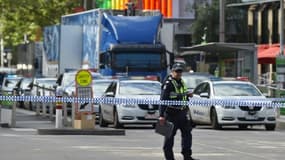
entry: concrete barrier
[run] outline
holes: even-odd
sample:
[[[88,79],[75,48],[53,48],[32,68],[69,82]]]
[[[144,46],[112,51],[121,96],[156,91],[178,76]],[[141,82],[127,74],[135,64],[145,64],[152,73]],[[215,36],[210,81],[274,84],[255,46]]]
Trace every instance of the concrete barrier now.
[[[40,135],[105,135],[103,136],[110,135],[125,135],[125,130],[123,129],[112,129],[108,128],[104,129],[99,128],[97,129],[75,129],[69,128],[71,129],[38,129],[37,132]]]

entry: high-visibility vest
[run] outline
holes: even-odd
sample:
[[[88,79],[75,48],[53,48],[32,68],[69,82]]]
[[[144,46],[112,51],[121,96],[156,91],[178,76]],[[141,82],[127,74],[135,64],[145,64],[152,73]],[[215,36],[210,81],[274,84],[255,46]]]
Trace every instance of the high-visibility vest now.
[[[171,92],[170,94],[170,98],[173,99],[177,99],[178,94],[179,95],[182,95],[182,101],[186,101],[187,100],[187,96],[186,92],[187,94],[187,89],[186,85],[183,80],[181,80],[182,84],[182,87],[178,88],[178,86],[177,82],[173,79],[172,78],[171,82],[173,85],[175,89],[175,92]]]

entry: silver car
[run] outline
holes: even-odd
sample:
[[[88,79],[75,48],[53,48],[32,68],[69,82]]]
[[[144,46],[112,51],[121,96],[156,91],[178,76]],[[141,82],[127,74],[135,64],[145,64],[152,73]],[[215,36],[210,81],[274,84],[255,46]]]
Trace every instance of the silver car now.
[[[251,125],[264,125],[267,130],[274,130],[276,126],[276,119],[277,113],[275,108],[271,106],[257,105],[252,105],[224,105],[202,106],[189,106],[190,110],[190,115],[194,123],[203,124],[210,124],[215,129],[219,129],[225,125],[237,125],[240,129],[244,129]],[[242,81],[226,81],[222,80],[220,81],[205,81],[201,83],[194,89],[193,94],[193,98],[199,99],[210,100],[216,99],[227,100],[240,100],[251,99],[266,100],[266,98],[259,90],[255,85],[250,82]]]
[[[99,123],[101,127],[105,127],[109,124],[114,124],[114,127],[117,128],[123,127],[124,124],[155,124],[157,120],[159,115],[158,110],[159,105],[135,104],[100,104],[100,116]],[[105,92],[102,98],[106,97],[123,98],[129,99],[127,98],[135,99],[133,98],[142,99],[148,99],[159,100],[161,91],[161,83],[157,81],[145,80],[117,80],[112,82]]]
[[[93,98],[98,98],[102,97],[104,93],[107,88],[111,83],[111,82],[115,81],[112,79],[96,79],[98,80],[93,80],[92,83]],[[93,111],[95,112],[96,116],[96,120],[99,120],[99,114],[100,116],[99,108],[99,104],[93,104]]]

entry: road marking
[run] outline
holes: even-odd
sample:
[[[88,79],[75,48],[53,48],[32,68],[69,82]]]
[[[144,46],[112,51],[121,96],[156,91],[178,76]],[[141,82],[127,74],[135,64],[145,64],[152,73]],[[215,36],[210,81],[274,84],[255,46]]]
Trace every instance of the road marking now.
[[[21,135],[11,134],[0,134],[0,136],[7,137],[19,137]]]
[[[38,131],[36,129],[30,128],[11,128],[11,130],[18,131],[28,132],[29,131]]]

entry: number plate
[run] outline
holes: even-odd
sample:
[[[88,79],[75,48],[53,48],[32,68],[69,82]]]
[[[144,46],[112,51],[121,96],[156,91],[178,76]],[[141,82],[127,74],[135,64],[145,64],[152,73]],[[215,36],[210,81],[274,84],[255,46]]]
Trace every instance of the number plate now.
[[[258,118],[258,116],[256,115],[249,115],[245,116],[245,119],[248,120],[257,120]]]
[[[148,113],[145,115],[145,119],[157,119],[158,118],[158,114],[157,113],[149,114]]]

